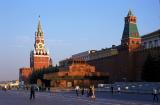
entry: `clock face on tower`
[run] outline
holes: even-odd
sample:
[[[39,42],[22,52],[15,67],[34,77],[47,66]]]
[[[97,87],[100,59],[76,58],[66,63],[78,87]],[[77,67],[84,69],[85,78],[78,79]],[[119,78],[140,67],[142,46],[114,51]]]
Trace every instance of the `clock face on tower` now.
[[[40,43],[39,45],[38,43],[38,48],[42,49],[43,47],[44,46]]]

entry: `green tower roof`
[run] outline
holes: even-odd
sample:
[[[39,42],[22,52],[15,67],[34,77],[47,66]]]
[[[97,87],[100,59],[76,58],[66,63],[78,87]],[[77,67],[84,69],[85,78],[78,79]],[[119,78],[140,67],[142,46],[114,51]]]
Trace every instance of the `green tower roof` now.
[[[137,25],[132,23],[128,23],[130,24],[125,24],[125,25],[122,38],[123,39],[131,37],[135,38],[139,38],[140,37],[139,34],[137,27]]]
[[[139,34],[138,29],[136,23],[136,22],[125,21],[124,31],[123,32],[122,39],[129,38],[130,37],[135,38],[139,38],[140,37]],[[134,15],[132,14],[131,10],[129,10],[127,17],[124,18],[128,19]]]

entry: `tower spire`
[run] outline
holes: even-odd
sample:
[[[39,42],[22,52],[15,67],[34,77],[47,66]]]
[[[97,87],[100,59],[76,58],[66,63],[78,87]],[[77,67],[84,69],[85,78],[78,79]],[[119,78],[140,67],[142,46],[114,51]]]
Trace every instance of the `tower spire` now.
[[[131,9],[129,9],[127,16],[133,16]]]
[[[42,32],[42,28],[40,18],[40,14],[38,18],[38,23],[37,32]]]

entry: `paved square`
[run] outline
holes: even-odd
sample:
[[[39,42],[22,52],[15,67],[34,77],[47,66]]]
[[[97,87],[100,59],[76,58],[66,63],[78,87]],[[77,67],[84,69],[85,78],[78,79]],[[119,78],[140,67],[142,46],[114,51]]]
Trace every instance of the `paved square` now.
[[[126,100],[111,98],[110,99],[108,98],[104,99],[106,98],[97,97],[97,99],[95,101],[85,96],[78,96],[78,97],[73,93],[75,92],[68,93],[70,92],[57,92],[59,93],[36,92],[36,96],[35,100],[29,100],[29,97],[30,93],[26,91],[10,91],[4,92],[6,91],[0,91],[0,105],[159,105],[160,103],[147,102],[143,101],[138,101]]]

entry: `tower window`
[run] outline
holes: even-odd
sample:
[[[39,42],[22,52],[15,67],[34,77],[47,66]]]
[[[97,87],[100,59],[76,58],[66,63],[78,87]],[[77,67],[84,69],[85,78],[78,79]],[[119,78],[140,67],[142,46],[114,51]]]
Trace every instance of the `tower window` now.
[[[133,44],[136,42],[132,41],[132,45]]]

